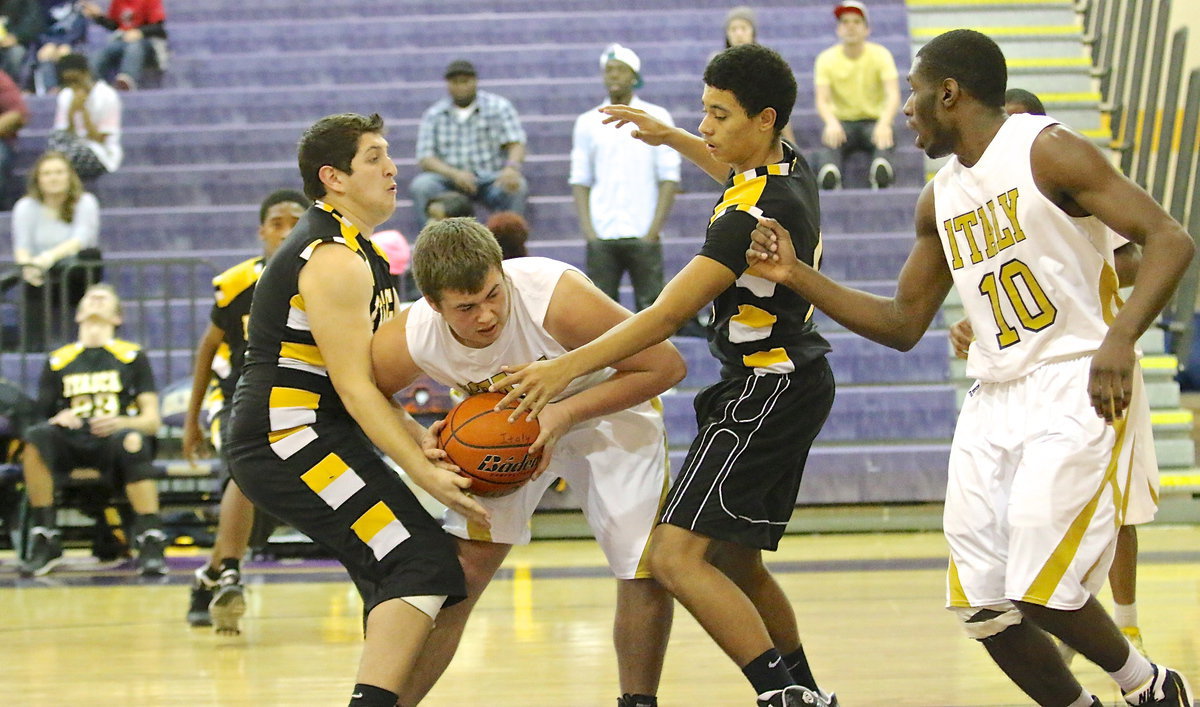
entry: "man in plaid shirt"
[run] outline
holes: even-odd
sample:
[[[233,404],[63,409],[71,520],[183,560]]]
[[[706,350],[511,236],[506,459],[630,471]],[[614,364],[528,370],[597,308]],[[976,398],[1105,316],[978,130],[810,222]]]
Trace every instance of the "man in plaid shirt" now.
[[[416,145],[416,155],[421,171],[410,184],[418,227],[423,226],[426,203],[435,196],[448,190],[461,192],[491,210],[523,212],[528,186],[520,171],[524,160],[526,137],[517,113],[510,101],[492,93],[477,90],[477,78],[474,66],[464,59],[450,62],[445,73],[449,96],[433,104],[423,115]]]

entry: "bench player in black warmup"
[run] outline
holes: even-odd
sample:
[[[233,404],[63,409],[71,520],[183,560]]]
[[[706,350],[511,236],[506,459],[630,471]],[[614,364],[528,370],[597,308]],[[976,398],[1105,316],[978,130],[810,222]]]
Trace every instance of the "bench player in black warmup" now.
[[[222,455],[222,493],[216,538],[209,563],[198,569],[192,586],[187,620],[193,626],[215,625],[217,633],[236,634],[240,632],[240,619],[245,609],[244,589],[241,583],[240,563],[247,550],[254,519],[254,507],[228,475],[228,461],[224,457],[221,436],[227,430],[233,394],[241,373],[245,352],[245,330],[255,286],[268,258],[275,252],[310,204],[307,198],[293,190],[278,190],[267,196],[260,205],[258,234],[264,253],[225,270],[213,280],[215,301],[210,314],[210,323],[197,346],[192,389],[183,429],[183,455],[194,463],[202,451],[203,437],[199,419],[210,383],[215,376],[217,385],[214,419],[212,423],[212,444]]]
[[[703,115],[699,137],[661,123],[641,111],[623,105],[602,108],[617,126],[635,123],[634,137],[654,145],[667,144],[726,186],[712,213],[703,248],[667,286],[653,304],[590,343],[555,359],[529,364],[495,387],[517,384],[507,398],[525,395],[519,407],[536,414],[576,377],[629,356],[672,335],[711,301],[715,310],[709,346],[722,363],[722,379],[699,394],[696,401],[698,433],[669,496],[650,545],[652,574],[693,614],[718,645],[739,665],[759,696],[759,705],[833,704],[836,698],[818,689],[799,638],[794,609],[762,562],[761,550],[775,550],[793,510],[809,449],[833,405],[834,380],[825,357],[830,345],[814,329],[811,304],[791,291],[746,273],[745,251],[761,214],[788,221],[797,252],[814,267],[820,260],[820,221],[816,182],[809,165],[779,138],[795,104],[796,86],[790,66],[773,50],[751,44],[729,48],[711,60],[704,73]]]
[[[452,542],[392,468],[379,457],[376,447],[399,464],[412,480],[444,504],[486,526],[487,512],[463,492],[469,480],[429,460],[373,381],[369,342],[376,328],[395,314],[396,296],[386,259],[369,238],[374,228],[391,217],[396,207],[396,167],[388,153],[381,117],[341,114],[317,120],[302,136],[299,146],[299,165],[306,195],[316,200],[263,270],[251,307],[245,364],[234,398],[227,446],[233,477],[250,501],[328,548],[344,564],[364,601],[365,644],[350,704],[355,707],[393,707],[441,607],[463,600],[466,584]]]
[[[139,571],[145,575],[164,575],[167,570],[163,557],[166,538],[161,528],[157,487],[154,478],[152,442],[160,424],[158,399],[152,371],[140,346],[114,337],[122,315],[120,299],[110,285],[99,284],[89,287],[77,307],[78,341],[51,352],[39,384],[38,416],[46,421],[27,429],[23,466],[33,523],[29,556],[20,569],[23,576],[47,575],[62,559],[62,546],[53,503],[55,482],[64,480],[75,468],[94,468],[110,482],[123,484],[135,516],[134,531]]]

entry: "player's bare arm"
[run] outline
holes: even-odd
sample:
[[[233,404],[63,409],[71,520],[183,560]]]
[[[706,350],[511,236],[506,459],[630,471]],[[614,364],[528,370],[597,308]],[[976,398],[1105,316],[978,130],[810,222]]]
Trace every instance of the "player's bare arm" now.
[[[212,377],[212,365],[219,347],[224,338],[224,331],[210,322],[197,347],[193,372],[193,383],[185,416],[183,428],[182,451],[185,459],[193,463],[207,452],[203,447],[203,436],[199,423],[200,415],[205,395]]]
[[[312,333],[333,385],[347,410],[371,441],[404,469],[412,480],[442,503],[478,522],[488,523],[488,512],[462,490],[469,485],[469,480],[436,466],[426,458],[423,451],[397,420],[388,401],[376,386],[372,376],[371,348],[372,326],[369,311],[372,296],[371,277],[367,264],[348,248],[335,245],[319,246],[299,273],[299,292],[304,300]]]
[[[752,245],[746,256],[752,273],[787,286],[835,320],[861,336],[902,351],[910,350],[926,332],[952,285],[952,279],[941,248],[934,214],[932,182],[926,186],[918,200],[916,220],[917,237],[899,276],[895,294],[888,298],[843,286],[796,259],[788,231],[772,219],[764,218],[752,234]]]
[[[524,366],[504,367],[511,374],[493,389],[507,389],[507,395],[498,408],[515,401],[518,405],[510,417],[514,419],[526,412],[532,419],[575,378],[613,364],[666,340],[735,281],[734,275],[727,267],[705,256],[695,256],[666,286],[653,305],[630,317],[587,344],[553,360],[535,362]]]
[[[626,105],[611,105],[598,109],[608,116],[603,122],[618,128],[628,123],[632,123],[638,127],[631,136],[653,146],[667,145],[695,164],[716,181],[723,184],[729,174],[729,166],[714,159],[708,152],[703,139],[681,128],[665,124],[643,111]]]
[[[138,432],[146,436],[151,436],[157,433],[161,425],[161,418],[159,414],[159,400],[157,392],[142,392],[135,399],[139,413],[135,415],[108,415],[94,416],[88,420],[90,430],[95,436],[105,437],[109,436],[120,430],[130,430]]]
[[[457,467],[447,461],[448,457],[437,445],[437,435],[443,421],[437,421],[427,429],[392,399],[395,394],[412,384],[423,372],[412,359],[407,343],[406,328],[409,309],[405,308],[396,317],[380,326],[372,337],[371,354],[374,365],[373,374],[376,386],[388,398],[397,419],[410,436],[419,444],[427,458],[444,468],[457,472]]]
[[[1115,169],[1095,145],[1063,126],[1050,126],[1032,143],[1031,160],[1034,179],[1040,191],[1068,214],[1076,216],[1092,214],[1123,237],[1143,247],[1137,285],[1111,325],[1103,342],[1093,357],[1089,393],[1098,414],[1111,422],[1122,415],[1131,398],[1135,343],[1167,304],[1190,262],[1194,251],[1192,239],[1174,219],[1143,190]]]
[[[569,428],[586,420],[620,411],[648,400],[678,383],[686,373],[686,365],[673,344],[665,340],[612,364],[617,372],[608,380],[544,408],[539,416],[542,431],[532,448],[539,449],[549,445]],[[558,280],[544,323],[546,330],[566,349],[573,350],[586,345],[632,316],[630,312],[609,298],[579,272],[568,271]],[[587,312],[587,316],[579,316],[579,312]]]

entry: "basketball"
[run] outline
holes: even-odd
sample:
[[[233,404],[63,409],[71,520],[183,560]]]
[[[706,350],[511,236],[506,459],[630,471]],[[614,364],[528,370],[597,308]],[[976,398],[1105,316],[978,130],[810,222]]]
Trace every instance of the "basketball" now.
[[[530,454],[529,447],[538,437],[541,428],[537,421],[526,421],[523,416],[510,424],[508,417],[514,405],[498,412],[492,409],[504,396],[499,393],[483,393],[468,397],[449,411],[439,435],[439,445],[472,481],[470,492],[480,496],[497,498],[514,492],[527,482],[540,463],[542,453]]]

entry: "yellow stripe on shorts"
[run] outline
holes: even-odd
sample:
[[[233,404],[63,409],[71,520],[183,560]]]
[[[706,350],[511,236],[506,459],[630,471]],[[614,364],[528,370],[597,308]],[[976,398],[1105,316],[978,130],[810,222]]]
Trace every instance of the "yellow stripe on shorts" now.
[[[351,527],[358,537],[372,549],[376,559],[381,560],[392,550],[410,537],[410,534],[384,502],[380,501],[353,523]]]
[[[333,509],[337,509],[355,493],[365,486],[365,482],[336,454],[331,453],[315,465],[301,476],[302,481]]]

